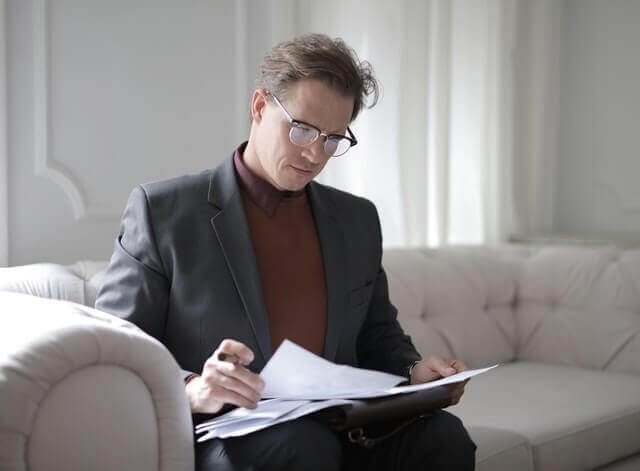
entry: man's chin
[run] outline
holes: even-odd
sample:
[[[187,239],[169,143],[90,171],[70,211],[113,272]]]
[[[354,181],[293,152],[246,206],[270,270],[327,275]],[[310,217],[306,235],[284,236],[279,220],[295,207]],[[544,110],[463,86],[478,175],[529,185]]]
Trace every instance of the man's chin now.
[[[314,175],[301,175],[296,171],[296,178],[288,178],[277,182],[279,188],[283,191],[291,191],[295,192],[304,189],[309,182],[313,179]]]

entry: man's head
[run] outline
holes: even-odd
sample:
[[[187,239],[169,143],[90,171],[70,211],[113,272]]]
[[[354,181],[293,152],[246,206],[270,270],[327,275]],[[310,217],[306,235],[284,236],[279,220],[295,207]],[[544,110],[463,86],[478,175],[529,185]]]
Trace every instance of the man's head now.
[[[348,126],[360,112],[368,95],[372,95],[372,107],[378,99],[378,86],[368,62],[359,61],[354,51],[341,40],[318,34],[308,34],[276,45],[266,56],[262,64],[251,104],[251,133],[245,155],[245,162],[254,172],[281,190],[300,190],[322,170],[328,159],[356,142]],[[301,144],[300,139],[307,132],[318,137],[313,143]]]
[[[300,80],[307,79],[315,79],[324,83],[327,87],[344,96],[353,98],[354,102],[350,122],[356,119],[363,106],[367,96],[372,95],[373,99],[370,107],[376,104],[378,97],[378,85],[373,73],[371,65],[366,61],[360,61],[353,49],[348,46],[339,38],[334,39],[322,34],[307,34],[276,44],[264,58],[256,84],[258,89],[266,90],[285,100],[290,87]]]

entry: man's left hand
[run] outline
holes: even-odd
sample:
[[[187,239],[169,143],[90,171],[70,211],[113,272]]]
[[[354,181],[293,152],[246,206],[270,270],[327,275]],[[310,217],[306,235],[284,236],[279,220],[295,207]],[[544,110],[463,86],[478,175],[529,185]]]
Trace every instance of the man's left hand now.
[[[433,355],[427,358],[422,360],[413,367],[410,380],[410,384],[419,384],[450,376],[468,369],[468,367],[461,361]],[[464,392],[464,388],[468,380],[450,385],[449,386],[451,393],[451,405],[457,404]]]

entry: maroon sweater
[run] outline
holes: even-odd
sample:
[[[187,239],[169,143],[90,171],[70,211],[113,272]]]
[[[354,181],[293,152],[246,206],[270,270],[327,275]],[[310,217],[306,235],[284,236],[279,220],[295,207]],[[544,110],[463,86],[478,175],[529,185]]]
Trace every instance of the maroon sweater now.
[[[268,316],[272,347],[274,351],[286,337],[317,355],[323,355],[327,321],[327,293],[322,253],[308,197],[305,189],[298,192],[282,192],[254,174],[242,161],[243,143],[236,152],[234,161],[256,255],[265,306]]]

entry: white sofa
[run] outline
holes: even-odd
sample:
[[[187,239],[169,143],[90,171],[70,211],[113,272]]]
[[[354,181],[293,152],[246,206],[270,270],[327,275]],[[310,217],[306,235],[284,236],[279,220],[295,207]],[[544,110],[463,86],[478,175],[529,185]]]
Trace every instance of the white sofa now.
[[[470,381],[461,404],[449,410],[462,417],[478,447],[477,470],[639,470],[640,462],[640,251],[624,251],[609,247],[593,248],[507,246],[498,248],[460,248],[387,250],[384,259],[392,299],[398,308],[400,320],[423,355],[438,353],[462,359],[474,368],[501,362],[502,366]],[[0,469],[26,469],[64,453],[69,463],[93,464],[85,469],[116,469],[101,465],[104,461],[125,462],[130,454],[140,461],[117,469],[188,469],[192,461],[190,421],[175,363],[158,343],[113,318],[86,308],[64,308],[58,303],[29,307],[26,300],[16,313],[5,295],[0,294],[0,313],[5,327],[0,335]],[[98,262],[64,266],[45,264],[0,269],[0,289],[93,304],[105,264]],[[82,411],[79,423],[92,425],[83,438],[81,426],[70,425],[62,436],[55,436],[57,421],[76,413],[77,402],[93,401],[93,408],[103,400],[89,383],[71,385],[66,389],[73,398],[43,408],[61,375],[104,365],[125,365],[144,354],[147,364],[123,368],[143,378],[146,367],[164,371],[159,382],[146,388],[119,385],[127,380],[106,370],[99,390],[119,391],[118,402],[109,403],[98,417]],[[52,359],[49,344],[60,343],[62,332],[95,349],[69,348]],[[169,439],[163,439],[162,426],[158,402],[175,402],[166,413],[174,430]],[[119,341],[134,349],[137,344],[153,345],[153,349],[122,356]],[[103,352],[105,330],[128,340],[112,340],[111,351]],[[139,434],[147,441],[142,451],[130,442]],[[59,324],[49,321],[34,331],[33,326],[64,315],[69,318]],[[25,391],[32,395],[27,402],[20,397]],[[89,315],[92,329],[82,326]],[[70,316],[84,318],[83,322],[73,321]],[[129,382],[141,385],[128,375]]]
[[[384,262],[389,279],[391,295],[405,329],[409,331],[422,354],[439,353],[463,359],[473,368],[501,362],[501,367],[470,381],[460,404],[450,410],[462,418],[478,446],[477,456],[478,468],[485,470],[581,470],[585,469],[640,470],[640,251],[623,251],[608,247],[535,247],[510,246],[497,249],[483,248],[387,251]]]
[[[193,441],[191,417],[178,365],[164,346],[131,324],[83,305],[93,305],[105,263],[80,263],[70,267],[42,264],[0,269],[0,430],[0,471],[99,470],[186,470],[194,468]]]

